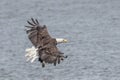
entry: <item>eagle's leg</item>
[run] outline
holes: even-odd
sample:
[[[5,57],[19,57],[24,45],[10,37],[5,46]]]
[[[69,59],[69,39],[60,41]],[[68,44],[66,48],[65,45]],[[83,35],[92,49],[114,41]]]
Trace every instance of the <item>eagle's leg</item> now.
[[[43,60],[42,65],[43,69],[45,66],[45,62]]]
[[[42,61],[40,57],[38,60],[39,61],[42,63],[42,67],[45,67],[45,62],[43,60]]]
[[[54,66],[56,66],[57,60],[57,56],[54,62]]]
[[[43,59],[42,61],[40,57],[38,60],[39,61],[42,63],[43,61]]]
[[[59,65],[60,63],[60,57],[57,57],[58,63]]]
[[[56,66],[56,60],[54,63],[54,66]]]

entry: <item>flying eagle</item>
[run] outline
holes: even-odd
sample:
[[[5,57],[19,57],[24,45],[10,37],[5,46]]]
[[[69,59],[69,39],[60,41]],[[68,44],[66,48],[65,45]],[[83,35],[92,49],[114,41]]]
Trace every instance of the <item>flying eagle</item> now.
[[[60,43],[66,43],[67,41],[66,39],[60,38],[53,38],[49,35],[46,25],[42,25],[37,21],[39,20],[35,19],[31,18],[31,21],[27,21],[29,25],[30,26],[24,26],[27,27],[26,33],[28,34],[28,37],[31,42],[33,45],[33,47],[32,48],[28,48],[26,49],[26,53],[25,57],[27,57],[27,61],[29,61],[33,62],[37,59],[42,63],[42,67],[45,67],[45,63],[54,64],[55,66],[58,62],[58,65],[62,59],[63,60],[65,58],[67,58],[67,56],[63,56],[65,55],[60,51],[59,50],[57,47],[57,44]]]

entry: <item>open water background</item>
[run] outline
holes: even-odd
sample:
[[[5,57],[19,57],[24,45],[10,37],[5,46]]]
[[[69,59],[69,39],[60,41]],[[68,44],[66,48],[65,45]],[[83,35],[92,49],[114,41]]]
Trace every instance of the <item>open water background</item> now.
[[[0,80],[120,80],[120,0],[1,0],[0,3]],[[61,64],[57,65],[56,67],[52,65],[48,65],[47,64],[45,68],[42,68],[40,63],[37,60],[33,63],[26,62],[26,58],[24,57],[25,53],[25,49],[32,46],[24,30],[24,25],[27,25],[26,20],[29,20],[31,17],[36,18],[42,23],[40,24],[46,24],[50,33],[53,37],[60,37],[65,38],[69,40],[69,43],[65,44],[62,44],[58,45],[61,51],[68,55],[68,58],[64,60]]]

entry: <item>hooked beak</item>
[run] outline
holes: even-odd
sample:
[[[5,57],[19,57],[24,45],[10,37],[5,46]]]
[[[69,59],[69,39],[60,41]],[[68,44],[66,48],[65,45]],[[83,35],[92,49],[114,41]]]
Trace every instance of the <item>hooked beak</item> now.
[[[68,41],[69,40],[65,39],[64,38],[63,43],[67,43]]]

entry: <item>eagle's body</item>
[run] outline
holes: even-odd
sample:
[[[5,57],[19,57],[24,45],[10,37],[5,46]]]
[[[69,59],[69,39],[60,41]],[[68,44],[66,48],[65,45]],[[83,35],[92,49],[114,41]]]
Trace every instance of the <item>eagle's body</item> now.
[[[38,20],[31,18],[32,22],[28,21],[28,23],[31,25],[29,26],[25,26],[30,29],[28,30],[26,30],[26,31],[28,35],[28,37],[32,43],[34,47],[27,49],[26,48],[27,55],[26,53],[26,58],[27,56],[29,61],[31,58],[31,62],[33,62],[37,57],[38,59],[42,64],[43,68],[45,65],[45,63],[50,63],[56,65],[56,63],[60,63],[60,60],[64,58],[64,57],[63,53],[59,51],[56,45],[59,43],[66,42],[68,41],[64,39],[58,39],[52,38],[49,34],[47,30],[47,27],[45,25],[41,26],[38,21]]]

